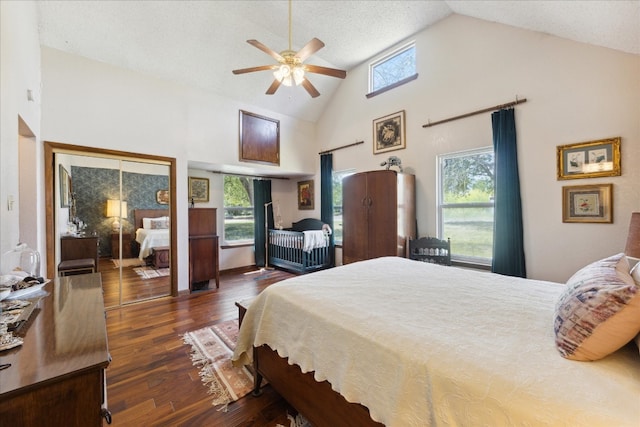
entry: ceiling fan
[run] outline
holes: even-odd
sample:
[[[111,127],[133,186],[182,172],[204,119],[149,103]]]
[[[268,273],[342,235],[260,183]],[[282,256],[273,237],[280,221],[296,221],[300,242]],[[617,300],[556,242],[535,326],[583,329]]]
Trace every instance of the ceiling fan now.
[[[325,46],[321,40],[314,38],[301,49],[298,52],[292,51],[291,10],[291,0],[289,2],[289,49],[278,53],[256,40],[252,39],[246,42],[266,53],[278,61],[278,64],[260,66],[241,69],[233,70],[233,74],[241,74],[259,71],[272,70],[275,78],[273,82],[266,92],[267,95],[273,95],[281,85],[289,86],[296,85],[302,85],[311,97],[315,98],[321,94],[318,91],[305,76],[305,72],[320,74],[343,79],[346,77],[346,71],[342,70],[302,63],[313,54]]]

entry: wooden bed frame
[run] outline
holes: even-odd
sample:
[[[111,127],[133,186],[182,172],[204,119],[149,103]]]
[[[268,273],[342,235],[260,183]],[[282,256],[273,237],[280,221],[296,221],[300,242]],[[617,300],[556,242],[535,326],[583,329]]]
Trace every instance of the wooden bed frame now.
[[[311,218],[306,218],[292,224],[292,227],[283,230],[269,229],[268,241],[269,265],[282,268],[296,273],[303,274],[322,269],[327,268],[331,266],[331,247],[329,246],[314,249],[309,252],[303,251],[304,236],[303,231],[314,230],[322,230],[325,225],[321,220]],[[289,243],[285,246],[272,243],[271,242],[280,239]]]
[[[303,373],[298,365],[289,365],[287,358],[281,358],[276,352],[266,345],[254,348],[253,354],[254,358],[255,379],[253,395],[259,396],[262,379],[265,378],[280,395],[316,427],[354,427],[383,427],[384,425],[371,419],[367,408],[361,404],[347,402],[344,397],[332,389],[331,385],[328,381],[318,382],[314,379],[313,372]]]

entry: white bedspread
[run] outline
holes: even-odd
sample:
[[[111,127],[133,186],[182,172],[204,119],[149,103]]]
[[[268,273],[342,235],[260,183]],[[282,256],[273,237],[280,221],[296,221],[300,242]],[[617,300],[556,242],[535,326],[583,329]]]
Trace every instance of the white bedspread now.
[[[328,245],[328,240],[326,234],[321,230],[310,230],[306,231],[303,231],[304,237],[304,244],[303,251],[308,252],[314,249],[324,247]]]
[[[140,228],[136,230],[136,235],[135,239],[140,245],[139,259],[142,260],[151,254],[151,248],[157,247],[170,246],[170,240],[169,229],[146,229]]]
[[[598,362],[579,362],[563,359],[555,349],[553,327],[554,305],[564,285],[554,283],[521,279],[389,257],[356,263],[294,278],[270,286],[251,304],[244,319],[234,357],[237,363],[251,363],[253,346],[266,344],[306,372],[315,371],[316,381],[326,380],[349,401],[361,403],[370,409],[371,418],[388,426],[458,425],[463,426],[640,426],[640,356],[636,347],[628,346]]]

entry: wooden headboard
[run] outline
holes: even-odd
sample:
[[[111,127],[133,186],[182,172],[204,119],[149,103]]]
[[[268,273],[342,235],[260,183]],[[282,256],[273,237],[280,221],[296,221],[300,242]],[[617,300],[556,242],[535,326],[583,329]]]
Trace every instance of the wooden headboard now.
[[[142,218],[155,218],[165,216],[170,216],[169,209],[134,209],[134,225],[135,229],[142,228],[143,224]]]

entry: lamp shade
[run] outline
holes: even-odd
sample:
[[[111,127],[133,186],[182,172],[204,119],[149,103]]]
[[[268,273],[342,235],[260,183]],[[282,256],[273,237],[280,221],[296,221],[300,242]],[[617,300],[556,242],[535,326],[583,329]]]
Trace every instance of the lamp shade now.
[[[627,256],[635,258],[640,258],[640,212],[633,212],[631,217],[625,252]]]
[[[107,208],[106,217],[118,217],[126,219],[127,217],[127,202],[125,201],[121,202],[120,200],[109,199],[107,202]]]

